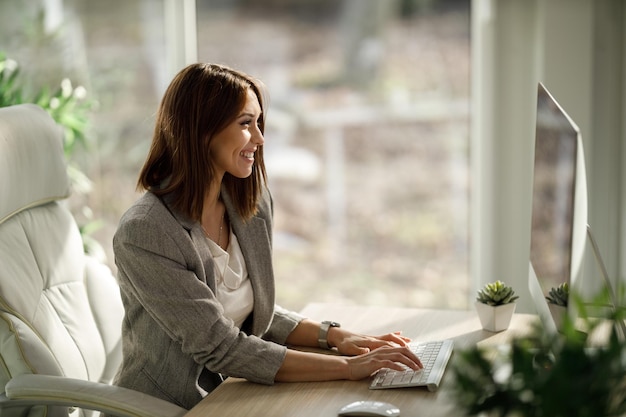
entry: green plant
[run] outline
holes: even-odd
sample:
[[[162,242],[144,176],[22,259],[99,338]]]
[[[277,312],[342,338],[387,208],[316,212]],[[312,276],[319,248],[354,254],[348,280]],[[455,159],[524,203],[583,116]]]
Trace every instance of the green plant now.
[[[511,303],[518,299],[512,287],[508,286],[500,280],[486,284],[482,289],[478,291],[476,300],[484,304],[495,306]]]
[[[556,287],[551,288],[549,291],[548,296],[546,296],[546,300],[550,303],[556,305],[565,307],[568,305],[569,293],[569,284],[566,282],[562,283]]]
[[[34,95],[27,94],[21,76],[21,68],[16,61],[7,57],[4,53],[0,51],[0,107],[4,107],[24,103],[35,103],[47,111],[57,123],[64,127],[65,131],[64,140],[64,149],[67,157],[71,157],[78,145],[88,148],[87,132],[89,127],[89,116],[94,106],[94,102],[88,99],[86,89],[81,86],[74,87],[68,78],[64,78],[55,90],[43,85]]]
[[[91,182],[72,158],[79,147],[89,149],[88,133],[89,125],[89,116],[94,106],[94,102],[87,98],[87,90],[81,86],[74,87],[68,78],[64,78],[58,87],[52,89],[46,86],[41,87],[32,95],[27,93],[19,64],[14,60],[7,57],[5,53],[0,51],[0,108],[25,103],[34,103],[46,110],[57,123],[64,128],[64,140],[63,144],[65,156],[68,160],[68,174],[72,182],[73,189],[80,194],[88,194],[91,190]],[[98,243],[88,235],[101,226],[100,222],[89,219],[89,223],[80,227],[86,252],[97,252],[103,253]],[[88,207],[84,206],[80,208],[81,214],[92,212]]]
[[[582,302],[577,302],[580,321],[565,320],[560,334],[548,334],[538,323],[528,336],[515,338],[507,351],[500,350],[496,351],[480,346],[457,352],[450,368],[453,380],[451,390],[452,398],[465,415],[477,415],[529,417],[597,417],[622,416],[626,411],[626,346],[621,339],[616,326],[618,320],[624,320],[624,310],[620,309],[601,319],[589,317]],[[599,337],[604,341],[599,346],[597,342]]]

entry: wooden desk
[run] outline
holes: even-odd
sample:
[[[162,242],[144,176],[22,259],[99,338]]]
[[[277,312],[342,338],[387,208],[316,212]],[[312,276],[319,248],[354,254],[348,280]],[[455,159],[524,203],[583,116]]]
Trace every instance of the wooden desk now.
[[[277,383],[272,386],[259,385],[235,378],[230,378],[185,415],[185,417],[240,416],[281,417],[336,417],[339,409],[348,403],[359,400],[375,400],[393,403],[400,408],[402,417],[417,416],[457,416],[447,392],[445,374],[440,389],[433,393],[421,388],[408,388],[381,390],[372,390],[368,388],[370,380],[297,383]],[[466,311],[344,306],[325,304],[310,304],[301,312],[306,316],[316,320],[335,320],[341,322],[343,326],[353,331],[376,335],[399,330],[414,340],[426,340],[453,339],[456,350],[479,344],[505,344],[513,335],[526,333],[537,316],[516,314],[508,331],[493,333],[482,330],[475,310]]]

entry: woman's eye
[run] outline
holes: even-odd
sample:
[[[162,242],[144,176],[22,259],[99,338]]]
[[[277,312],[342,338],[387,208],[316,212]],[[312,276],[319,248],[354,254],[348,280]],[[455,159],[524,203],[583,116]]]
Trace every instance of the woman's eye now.
[[[255,120],[251,119],[242,120],[240,124],[243,126],[248,127],[255,123]],[[262,121],[263,120],[260,119],[256,120],[256,125],[258,129],[261,129],[262,127]]]

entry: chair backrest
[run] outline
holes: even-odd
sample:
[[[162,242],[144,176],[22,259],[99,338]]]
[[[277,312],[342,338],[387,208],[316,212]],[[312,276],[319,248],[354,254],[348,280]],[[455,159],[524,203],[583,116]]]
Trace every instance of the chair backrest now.
[[[70,187],[62,144],[63,131],[43,109],[30,103],[0,109],[0,386],[2,390],[9,379],[24,372],[63,376],[93,381],[110,383],[121,361],[121,323],[123,316],[123,308],[117,283],[108,267],[85,255],[81,236],[74,219],[63,200],[69,195]]]

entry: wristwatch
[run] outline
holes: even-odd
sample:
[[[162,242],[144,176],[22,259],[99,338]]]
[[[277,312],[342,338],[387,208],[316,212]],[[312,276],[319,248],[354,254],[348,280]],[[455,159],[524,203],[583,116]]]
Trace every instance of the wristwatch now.
[[[318,339],[318,343],[320,348],[325,349],[331,349],[328,343],[328,332],[331,327],[342,327],[339,323],[332,321],[323,321],[321,324]]]

